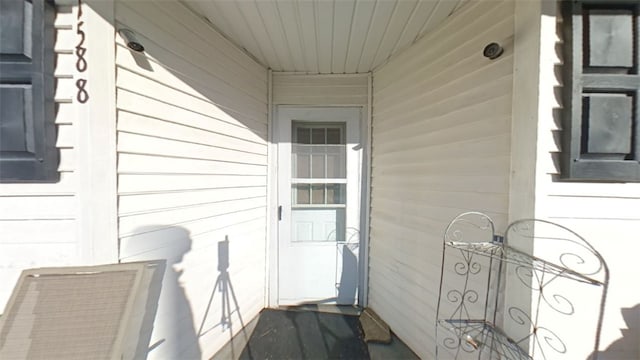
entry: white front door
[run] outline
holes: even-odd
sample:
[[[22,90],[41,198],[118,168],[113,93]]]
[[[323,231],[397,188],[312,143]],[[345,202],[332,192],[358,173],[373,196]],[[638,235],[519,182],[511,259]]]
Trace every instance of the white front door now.
[[[360,192],[362,149],[360,134],[361,108],[301,108],[279,107],[276,118],[278,129],[278,189],[279,207],[278,272],[278,296],[280,305],[289,305],[305,303],[323,303],[354,304],[357,300],[359,279],[360,221]]]

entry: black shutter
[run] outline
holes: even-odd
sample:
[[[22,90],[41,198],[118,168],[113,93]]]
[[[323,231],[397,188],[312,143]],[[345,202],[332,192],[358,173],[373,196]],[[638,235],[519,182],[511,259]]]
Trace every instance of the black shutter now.
[[[565,62],[564,101],[563,178],[571,180],[620,181],[640,181],[640,77],[638,71],[638,54],[640,46],[640,27],[639,23],[640,3],[636,0],[629,1],[621,0],[598,0],[564,1],[564,22]]]
[[[42,0],[0,0],[0,182],[35,181],[57,181],[57,169],[58,155],[55,146],[55,127],[54,123],[55,111],[53,99],[54,89],[53,69],[54,61],[54,33],[53,29],[54,13],[52,5]]]

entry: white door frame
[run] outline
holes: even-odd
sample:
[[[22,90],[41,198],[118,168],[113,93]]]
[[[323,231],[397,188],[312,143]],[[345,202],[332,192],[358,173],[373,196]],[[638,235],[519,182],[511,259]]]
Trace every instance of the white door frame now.
[[[360,187],[360,237],[358,283],[358,292],[357,305],[364,307],[367,306],[368,289],[369,237],[369,213],[368,209],[370,192],[369,174],[370,156],[368,152],[370,148],[370,115],[368,106],[353,105],[333,106],[329,105],[325,106],[312,105],[308,106],[280,105],[271,105],[269,113],[269,154],[268,187],[269,201],[267,213],[268,223],[267,227],[266,266],[266,306],[274,308],[279,306],[279,283],[278,279],[279,265],[279,215],[278,210],[279,204],[278,183],[278,132],[277,121],[279,114],[278,109],[306,109],[329,108],[342,108],[347,107],[360,109],[360,140],[363,151],[361,160]]]

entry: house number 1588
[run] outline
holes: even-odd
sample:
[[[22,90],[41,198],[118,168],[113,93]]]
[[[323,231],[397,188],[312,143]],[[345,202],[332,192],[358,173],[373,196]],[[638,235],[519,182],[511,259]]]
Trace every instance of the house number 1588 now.
[[[83,46],[85,39],[85,34],[82,28],[84,21],[82,21],[82,0],[78,0],[77,29],[76,31],[79,36],[79,41],[75,49],[75,53],[77,58],[76,65],[76,70],[80,73],[84,73],[88,67],[86,59],[84,57],[87,49]],[[76,98],[79,103],[86,103],[89,98],[89,94],[85,88],[87,84],[87,79],[81,77],[76,82],[77,93]]]

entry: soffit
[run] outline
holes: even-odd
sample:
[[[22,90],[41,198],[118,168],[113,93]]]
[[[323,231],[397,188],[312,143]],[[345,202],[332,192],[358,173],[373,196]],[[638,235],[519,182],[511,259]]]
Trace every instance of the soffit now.
[[[215,28],[261,63],[275,71],[284,71],[314,73],[358,73],[369,72],[387,61],[390,57],[409,46],[444,20],[468,0],[205,0],[185,0],[186,4],[213,24]]]

